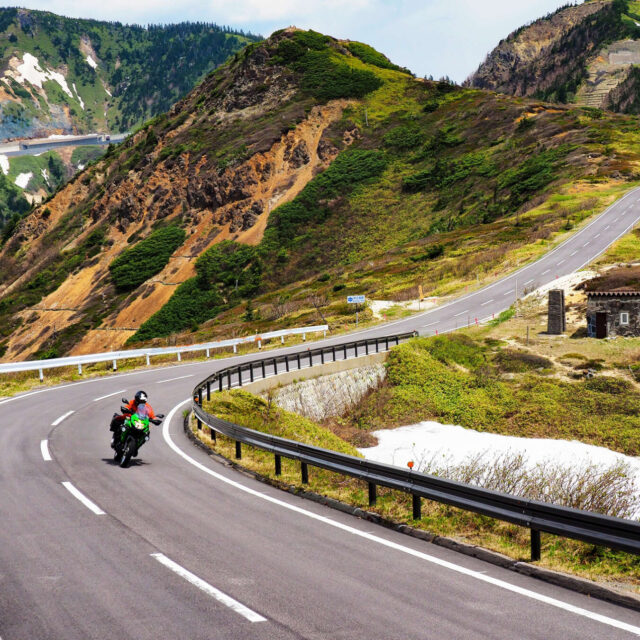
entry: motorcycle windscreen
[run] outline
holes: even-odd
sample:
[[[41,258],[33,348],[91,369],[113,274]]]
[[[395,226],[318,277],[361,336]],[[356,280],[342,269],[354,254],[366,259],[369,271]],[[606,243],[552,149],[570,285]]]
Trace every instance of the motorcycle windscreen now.
[[[137,407],[135,412],[139,417],[143,419],[145,418],[149,419],[150,417],[150,413],[149,409],[146,404],[139,404]]]

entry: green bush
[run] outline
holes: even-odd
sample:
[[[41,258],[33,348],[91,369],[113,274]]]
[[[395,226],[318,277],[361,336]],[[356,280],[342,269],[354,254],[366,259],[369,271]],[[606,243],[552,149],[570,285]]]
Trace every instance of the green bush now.
[[[388,132],[384,137],[384,141],[385,145],[399,150],[405,150],[412,149],[422,144],[426,138],[426,133],[421,130],[418,126],[413,125],[401,125]]]
[[[426,251],[421,254],[417,256],[411,256],[410,259],[412,262],[416,262],[425,261],[431,260],[441,256],[444,254],[444,246],[441,244],[434,244],[429,247]]]
[[[378,151],[352,149],[341,153],[327,169],[312,180],[293,201],[284,204],[275,209],[271,214],[260,250],[264,256],[276,255],[279,249],[289,247],[300,233],[308,231],[308,225],[322,223],[330,214],[328,201],[348,192],[358,184],[380,175],[386,166],[384,155]]]
[[[379,67],[380,68],[401,71],[405,71],[404,69],[394,64],[385,56],[370,46],[359,42],[350,42],[347,46],[348,50],[355,56],[367,64]]]
[[[128,291],[136,288],[151,277],[157,274],[165,267],[174,251],[183,243],[186,235],[184,230],[176,226],[172,225],[152,232],[148,237],[122,252],[109,266],[112,280],[117,289],[121,291]]]

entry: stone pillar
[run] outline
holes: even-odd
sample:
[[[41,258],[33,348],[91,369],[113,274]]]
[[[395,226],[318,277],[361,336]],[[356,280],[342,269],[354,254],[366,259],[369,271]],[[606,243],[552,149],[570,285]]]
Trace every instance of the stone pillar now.
[[[562,289],[558,289],[549,291],[548,310],[548,325],[547,334],[558,335],[563,333],[566,329],[565,303],[564,290]]]

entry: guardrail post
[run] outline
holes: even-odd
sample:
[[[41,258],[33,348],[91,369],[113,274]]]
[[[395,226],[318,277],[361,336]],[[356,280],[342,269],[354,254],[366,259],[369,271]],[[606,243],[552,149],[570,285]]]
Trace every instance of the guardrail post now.
[[[322,348],[320,349],[321,359],[321,364],[325,364],[324,349]]]
[[[413,520],[421,520],[421,499],[419,495],[412,494],[412,502]]]
[[[216,431],[211,427],[209,427],[209,431],[210,439],[214,442],[216,442]]]
[[[326,338],[326,332],[327,334],[326,330],[323,330],[323,338],[327,339]]]
[[[116,371],[117,369],[117,363],[115,359],[113,361],[113,371]]]
[[[281,465],[281,457],[279,454],[275,454],[275,474],[276,476],[280,476],[282,472]]]
[[[306,341],[306,333],[303,333],[303,341]]]
[[[254,375],[253,362],[251,362],[250,364],[249,362],[250,380],[252,383],[254,380]]]
[[[357,341],[353,344],[355,344],[355,356],[357,359],[358,355],[358,345]]]
[[[235,446],[235,458],[237,459],[242,459],[241,443],[240,441],[236,441]]]
[[[146,365],[149,366],[150,364],[150,358],[149,354],[146,354]]]
[[[202,423],[200,419],[198,417],[197,420],[197,429],[198,431],[202,431]]]
[[[286,372],[289,372],[290,368],[289,357],[288,355],[285,355],[285,366]]]
[[[207,381],[207,401],[210,401],[211,395],[211,381]]]
[[[202,406],[203,393],[203,389],[201,386],[198,390],[198,404],[201,408]]]
[[[261,363],[262,377],[263,379],[266,378],[266,368],[264,360],[262,360]]]
[[[231,389],[231,373],[230,369],[227,373],[227,375],[228,381],[227,379],[228,387],[226,388]]]
[[[301,358],[300,353],[298,353],[296,354],[297,358],[297,367],[299,371],[301,368]]]
[[[308,466],[306,462],[301,462],[301,467],[302,483],[304,484],[308,484],[309,482],[308,470]]]
[[[309,366],[312,367],[313,365],[313,356],[311,350],[308,351],[309,357]]]
[[[376,484],[369,482],[368,485],[368,494],[369,506],[374,506],[376,505],[377,495],[377,489]]]
[[[273,358],[273,361],[274,375],[277,375],[278,372],[277,367],[277,358]]]
[[[541,558],[541,536],[539,530],[531,529],[531,561],[539,561]]]
[[[233,344],[233,352],[234,354],[237,353],[237,344]]]
[[[369,355],[369,341],[367,340],[365,340],[365,354],[368,355]]]
[[[378,338],[375,339],[376,353],[380,352],[379,351],[379,342]]]
[[[180,362],[181,360],[181,353],[179,350],[177,353],[177,361]]]
[[[333,360],[335,363],[336,359],[336,350],[335,346],[332,347],[332,352]]]
[[[78,363],[78,374],[81,375],[82,375],[82,364],[80,363]]]
[[[344,360],[348,359],[347,358],[347,347],[346,343],[343,345],[344,349]]]
[[[262,342],[260,339],[258,342],[258,347],[260,351],[262,348]]]
[[[219,392],[222,392],[223,388],[223,377],[221,374],[218,379],[219,385]]]
[[[210,350],[208,347],[206,350],[206,358],[209,358],[210,356]]]
[[[243,385],[242,378],[242,368],[240,365],[237,370],[238,372],[238,385],[241,387]]]
[[[389,349],[389,341],[388,337],[385,337],[385,351],[388,351]]]
[[[397,336],[395,336],[396,346],[399,345],[399,337]]]
[[[284,344],[284,335],[282,335],[281,338],[281,344]]]
[[[41,383],[43,382],[44,378],[43,374],[43,370],[41,367],[39,370],[39,379]]]

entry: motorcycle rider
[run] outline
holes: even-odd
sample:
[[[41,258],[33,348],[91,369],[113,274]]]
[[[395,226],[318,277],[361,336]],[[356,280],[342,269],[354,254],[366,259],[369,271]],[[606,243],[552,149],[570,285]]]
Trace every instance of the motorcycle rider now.
[[[136,413],[139,405],[145,405],[147,415],[150,419],[154,419],[156,417],[152,408],[147,401],[147,396],[146,391],[138,390],[133,398],[126,407],[126,413],[122,414],[114,413],[110,426],[110,431],[114,433],[111,442],[111,446],[113,449],[115,445],[115,432],[120,428],[128,416]]]

